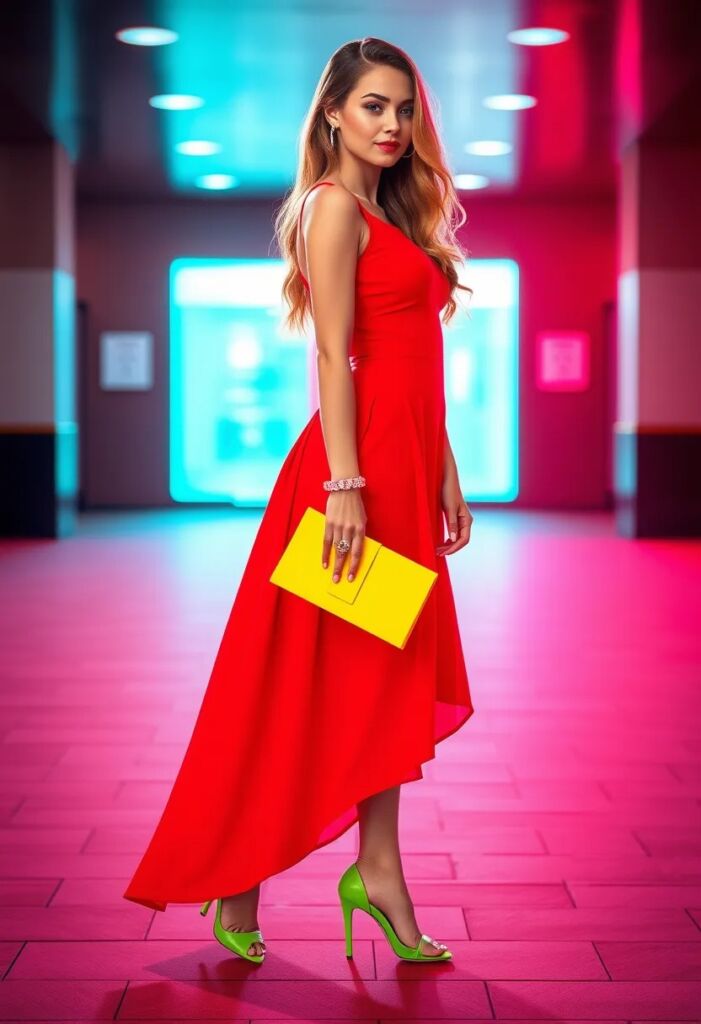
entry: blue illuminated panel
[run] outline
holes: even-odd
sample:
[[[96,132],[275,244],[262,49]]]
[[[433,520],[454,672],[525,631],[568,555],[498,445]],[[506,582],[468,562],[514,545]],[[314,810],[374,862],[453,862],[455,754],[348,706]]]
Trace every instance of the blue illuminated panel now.
[[[275,259],[212,259],[180,258],[170,266],[170,493],[175,502],[232,502],[240,506],[265,506],[288,451],[313,413],[311,375],[317,371],[308,339],[286,333],[280,294],[287,264]],[[445,346],[445,384],[447,427],[467,501],[510,502],[518,495],[518,267],[512,260],[471,260],[461,279],[475,290],[473,298],[460,306],[449,326],[443,326]]]
[[[475,290],[471,299],[458,291],[459,308],[450,324],[444,327],[446,421],[449,438],[455,457],[460,481],[466,501],[510,502],[517,497],[519,488],[518,465],[519,438],[518,433],[518,337],[519,307],[518,266],[513,260],[470,260],[459,279]]]
[[[172,262],[170,280],[170,494],[175,501],[218,502],[229,501],[241,506],[265,506],[287,452],[312,413],[309,390],[308,340],[284,332],[281,291],[286,269],[285,261],[272,259],[206,259],[184,258]]]

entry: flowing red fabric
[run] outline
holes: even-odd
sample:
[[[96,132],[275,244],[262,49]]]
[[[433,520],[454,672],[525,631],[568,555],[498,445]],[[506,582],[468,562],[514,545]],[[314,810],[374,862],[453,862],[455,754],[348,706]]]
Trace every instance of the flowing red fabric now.
[[[369,243],[357,260],[354,327],[350,355],[356,394],[356,428],[359,467],[368,482],[361,492],[367,516],[367,535],[438,572],[438,578],[403,650],[270,583],[268,579],[308,505],[325,514],[328,497],[321,484],[331,476],[317,408],[285,458],[263,515],[236,594],[187,750],[155,832],[123,896],[153,909],[236,894],[289,867],[342,834],[358,820],[358,802],[389,787],[423,778],[421,764],[435,757],[435,745],[461,727],[473,712],[447,561],[434,550],[447,539],[440,497],[445,436],[443,340],[439,314],[449,297],[450,283],[437,265],[397,227],[372,214],[358,201],[370,231]]]

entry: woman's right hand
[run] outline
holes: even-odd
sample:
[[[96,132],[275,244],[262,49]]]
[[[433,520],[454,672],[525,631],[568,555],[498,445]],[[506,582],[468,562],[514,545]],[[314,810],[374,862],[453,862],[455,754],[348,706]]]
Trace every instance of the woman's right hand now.
[[[349,581],[355,577],[362,553],[367,518],[359,487],[347,490],[340,490],[331,492],[327,501],[325,529],[322,556],[322,562],[324,569],[328,567],[331,546],[334,545],[335,558],[333,582],[339,582],[345,559],[350,558],[348,577]],[[346,539],[350,544],[350,550],[344,553],[337,550],[336,545],[342,539]]]

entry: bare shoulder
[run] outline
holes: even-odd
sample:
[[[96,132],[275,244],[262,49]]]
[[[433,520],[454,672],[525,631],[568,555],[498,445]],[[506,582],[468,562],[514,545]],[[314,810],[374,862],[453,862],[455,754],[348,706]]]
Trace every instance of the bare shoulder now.
[[[304,228],[318,225],[333,232],[348,233],[357,232],[358,225],[363,221],[359,212],[357,199],[342,185],[335,183],[331,183],[332,187],[325,185],[313,189],[305,203],[304,214]]]

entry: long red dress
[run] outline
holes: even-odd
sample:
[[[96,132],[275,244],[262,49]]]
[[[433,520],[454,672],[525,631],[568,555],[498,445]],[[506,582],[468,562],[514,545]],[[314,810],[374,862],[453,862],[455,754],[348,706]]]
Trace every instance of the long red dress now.
[[[236,894],[289,867],[342,834],[358,820],[358,801],[394,785],[424,778],[421,764],[435,757],[435,744],[461,728],[473,712],[447,561],[434,550],[447,539],[440,497],[445,434],[443,340],[439,313],[449,297],[450,283],[435,263],[397,227],[370,213],[358,202],[371,236],[357,263],[354,328],[350,353],[355,385],[358,464],[368,483],[362,490],[367,535],[437,571],[438,578],[403,650],[272,584],[268,579],[307,506],[325,513],[328,496],[321,483],[331,476],[317,408],[286,456],[263,514],[223,635],[190,741],[161,818],[123,897],[153,909]]]

